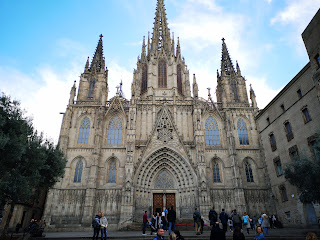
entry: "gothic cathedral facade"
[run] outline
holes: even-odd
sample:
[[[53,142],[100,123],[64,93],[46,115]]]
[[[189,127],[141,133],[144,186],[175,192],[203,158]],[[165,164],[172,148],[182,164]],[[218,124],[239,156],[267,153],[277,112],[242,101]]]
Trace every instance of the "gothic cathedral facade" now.
[[[254,91],[250,88],[250,103],[247,94],[247,86],[238,64],[234,68],[225,42],[222,38],[222,48],[221,71],[217,73],[217,102],[213,102],[209,93],[209,100],[198,97],[198,87],[195,74],[190,84],[189,73],[185,60],[181,54],[179,39],[175,42],[168,26],[163,0],[158,0],[152,37],[143,42],[142,51],[133,74],[130,100],[124,98],[119,90],[115,96],[108,98],[108,74],[103,53],[103,43],[101,35],[92,61],[87,60],[84,71],[81,75],[77,93],[75,83],[71,90],[69,103],[64,114],[59,141],[60,147],[68,160],[64,178],[49,191],[43,218],[47,221],[50,228],[58,230],[66,226],[90,227],[92,218],[99,210],[105,213],[111,226],[119,229],[129,223],[141,221],[144,209],[151,213],[160,211],[165,207],[175,206],[178,220],[191,219],[194,208],[198,206],[205,219],[209,210],[213,205],[219,212],[223,207],[229,212],[235,208],[240,212],[246,211],[250,214],[256,214],[266,211],[270,213],[272,206],[269,182],[258,133],[254,117],[258,111]]]

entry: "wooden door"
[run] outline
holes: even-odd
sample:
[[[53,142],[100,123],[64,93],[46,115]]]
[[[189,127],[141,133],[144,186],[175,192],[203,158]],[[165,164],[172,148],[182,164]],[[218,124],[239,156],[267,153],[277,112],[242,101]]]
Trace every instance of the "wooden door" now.
[[[171,209],[171,205],[172,206],[174,207],[174,211],[176,207],[175,204],[175,194],[173,193],[167,193],[166,196],[166,207],[167,209]]]
[[[156,214],[158,211],[161,215],[161,213],[163,209],[163,194],[161,193],[154,193],[153,196],[153,214]]]

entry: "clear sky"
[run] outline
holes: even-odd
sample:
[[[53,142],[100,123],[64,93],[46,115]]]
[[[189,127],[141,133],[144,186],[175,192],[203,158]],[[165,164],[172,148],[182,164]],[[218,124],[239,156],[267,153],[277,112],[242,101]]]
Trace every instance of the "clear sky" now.
[[[127,98],[131,97],[130,88],[133,77],[133,70],[136,66],[137,57],[141,52],[142,37],[148,35],[148,31],[152,32],[156,0],[50,0],[0,0],[0,90],[20,101],[28,116],[32,116],[37,129],[44,132],[47,137],[57,142],[61,124],[62,117],[59,113],[64,112],[68,102],[70,90],[75,79],[79,84],[79,76],[83,71],[87,57],[91,60],[99,39],[99,35],[103,34],[104,53],[109,73],[109,99],[115,94],[116,88],[122,78],[124,85],[124,93]],[[247,81],[247,88],[251,83],[256,94],[259,108],[263,108],[302,68],[309,60],[301,38],[301,34],[319,8],[320,0],[164,0],[170,29],[174,34],[175,38],[180,37],[181,50],[191,74],[196,74],[201,96],[207,98],[207,87],[211,87],[213,94],[216,86],[216,70],[220,70],[221,48],[221,40],[224,36],[234,65],[237,59],[243,75]]]

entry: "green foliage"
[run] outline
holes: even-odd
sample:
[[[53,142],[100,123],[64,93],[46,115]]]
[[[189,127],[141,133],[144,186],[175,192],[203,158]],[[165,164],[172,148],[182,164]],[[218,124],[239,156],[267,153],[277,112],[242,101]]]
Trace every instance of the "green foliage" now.
[[[38,189],[47,189],[53,186],[64,173],[64,169],[66,162],[61,151],[48,140],[44,140],[42,135],[37,133],[34,128],[30,119],[24,117],[24,112],[21,110],[19,102],[13,101],[3,93],[0,97],[0,186],[0,201],[17,203],[22,202],[29,202],[31,198]]]
[[[320,142],[319,138],[314,145],[315,153],[315,159],[309,159],[305,158],[297,159],[288,165],[284,172],[285,178],[289,180],[290,183],[298,188],[300,192],[299,198],[301,202],[306,203],[320,203],[320,161]]]

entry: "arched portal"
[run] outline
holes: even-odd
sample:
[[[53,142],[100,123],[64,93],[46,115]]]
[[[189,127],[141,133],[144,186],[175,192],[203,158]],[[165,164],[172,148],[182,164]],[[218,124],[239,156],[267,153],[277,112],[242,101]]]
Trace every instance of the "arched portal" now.
[[[192,209],[198,204],[197,193],[198,180],[194,170],[190,163],[179,153],[167,147],[163,147],[155,151],[151,154],[143,161],[141,161],[140,165],[137,169],[134,182],[136,191],[135,192],[135,210],[137,214],[145,210],[152,212],[162,211],[163,207],[168,208],[172,206],[176,209],[178,217],[189,218],[192,214]]]

